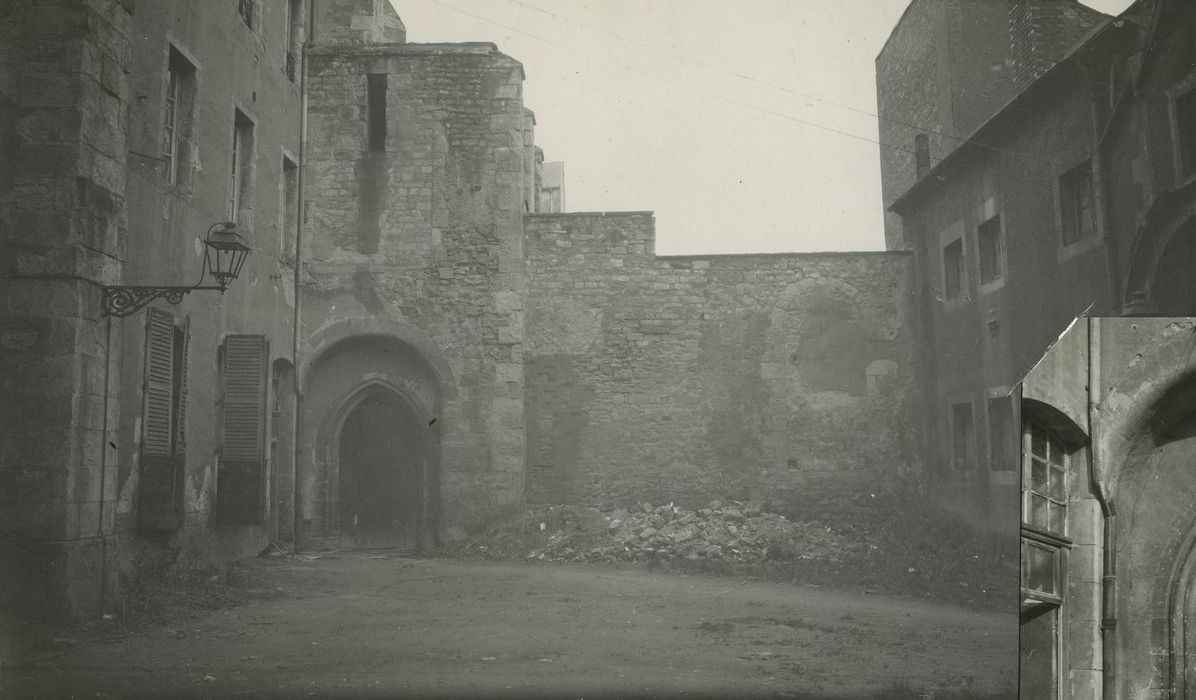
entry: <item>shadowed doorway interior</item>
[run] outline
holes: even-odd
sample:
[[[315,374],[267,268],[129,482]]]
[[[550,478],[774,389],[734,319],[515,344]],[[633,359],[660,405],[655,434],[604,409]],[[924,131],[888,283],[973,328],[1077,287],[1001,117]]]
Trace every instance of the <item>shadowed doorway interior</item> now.
[[[373,392],[360,402],[345,419],[339,439],[340,521],[342,537],[356,546],[417,547],[422,485],[423,455],[418,419],[404,401],[390,391]]]

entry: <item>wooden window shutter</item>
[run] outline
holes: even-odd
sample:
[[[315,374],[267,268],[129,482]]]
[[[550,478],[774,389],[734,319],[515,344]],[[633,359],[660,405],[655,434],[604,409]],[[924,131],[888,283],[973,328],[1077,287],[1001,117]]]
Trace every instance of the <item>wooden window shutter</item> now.
[[[173,452],[174,368],[174,319],[169,313],[150,307],[147,318],[146,364],[144,420],[142,455],[150,457],[170,457]]]
[[[224,343],[222,366],[222,449],[217,484],[217,517],[225,524],[252,524],[261,522],[265,503],[265,470],[264,447],[266,422],[265,417],[268,371],[268,342],[262,335],[228,336]]]
[[[186,424],[188,393],[189,355],[190,337],[190,319],[188,316],[181,329],[181,348],[179,362],[176,430],[175,441],[175,453],[181,456],[185,453],[186,445]]]
[[[171,531],[181,526],[183,518],[183,491],[184,467],[182,423],[184,419],[186,395],[186,365],[189,323],[178,329],[173,314],[151,307],[147,314],[143,428],[138,490],[138,528],[149,531]]]

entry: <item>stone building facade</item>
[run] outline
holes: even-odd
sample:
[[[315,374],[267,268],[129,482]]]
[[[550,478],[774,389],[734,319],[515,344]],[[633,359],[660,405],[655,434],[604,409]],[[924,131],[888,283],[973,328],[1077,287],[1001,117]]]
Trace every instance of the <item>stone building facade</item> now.
[[[1188,698],[1194,693],[1191,659],[1193,645],[1192,611],[1194,518],[1191,494],[1196,490],[1190,466],[1195,453],[1192,349],[1196,326],[1192,318],[1079,318],[1050,349],[1019,386],[1023,433],[1022,542],[1023,553],[1022,698]]]
[[[1100,16],[1074,2],[1028,2],[1007,2],[1005,20],[994,13],[988,25],[971,29],[1009,42],[1003,71],[1010,73],[1008,95],[969,132],[936,137],[939,122],[927,121],[925,101],[908,97],[906,88],[934,96],[944,81],[924,85],[926,70],[901,79],[903,60],[924,49],[900,26],[878,61],[878,81],[891,74],[894,81],[880,83],[882,128],[910,145],[928,133],[931,151],[921,171],[903,154],[881,156],[887,185],[889,213],[900,217],[902,233],[889,241],[911,251],[921,349],[917,383],[923,390],[927,454],[944,502],[979,515],[993,527],[1010,522],[1017,489],[1016,408],[1010,391],[1074,317],[1083,314],[1187,314],[1196,310],[1187,264],[1191,259],[1191,124],[1193,7],[1187,2],[1135,2],[1119,17]],[[933,4],[914,2],[905,21],[916,19]],[[991,95],[981,95],[976,102],[991,106]]]
[[[412,44],[391,4],[383,0],[162,2],[4,0],[0,20],[0,240],[3,246],[4,441],[0,469],[3,592],[4,646],[50,617],[87,618],[116,609],[124,589],[149,572],[216,565],[283,541],[433,546],[532,501],[605,505],[651,500],[697,506],[713,498],[753,498],[796,516],[865,511],[872,498],[922,487],[911,418],[911,340],[907,253],[657,257],[650,212],[543,214],[544,155],[534,142],[535,117],[522,101],[523,67],[490,44]],[[120,317],[102,312],[103,288],[121,285],[187,285],[200,273],[206,231],[231,222],[253,248],[239,279],[223,294],[200,290]]]

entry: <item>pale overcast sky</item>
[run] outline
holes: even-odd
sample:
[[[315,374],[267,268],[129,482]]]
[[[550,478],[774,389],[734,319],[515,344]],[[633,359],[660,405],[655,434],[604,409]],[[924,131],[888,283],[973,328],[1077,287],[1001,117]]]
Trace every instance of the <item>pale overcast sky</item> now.
[[[549,161],[564,160],[568,211],[654,210],[659,254],[883,250],[877,133],[874,60],[909,0],[445,0],[392,0],[413,42],[488,41],[525,65],[524,103],[537,114],[536,140]],[[1109,13],[1121,12],[1131,0],[1084,0],[1087,4]]]

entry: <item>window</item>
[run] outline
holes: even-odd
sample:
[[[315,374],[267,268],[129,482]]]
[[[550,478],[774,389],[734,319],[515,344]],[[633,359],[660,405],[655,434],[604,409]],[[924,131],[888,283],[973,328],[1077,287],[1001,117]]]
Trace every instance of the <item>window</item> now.
[[[288,157],[283,156],[282,163],[282,183],[281,214],[280,219],[282,223],[280,231],[279,253],[284,261],[292,262],[295,254],[294,248],[297,236],[298,206],[298,165]]]
[[[1023,522],[1043,532],[1064,536],[1066,529],[1066,458],[1062,443],[1043,427],[1034,423],[1027,423],[1023,431],[1023,476],[1022,480],[1023,502]]]
[[[256,0],[237,0],[238,4],[238,12],[242,20],[249,29],[254,29],[255,24],[256,4]]]
[[[969,470],[973,468],[975,461],[975,434],[972,404],[968,402],[951,405],[951,419],[953,454],[953,465],[956,470]]]
[[[1196,90],[1191,90],[1177,98],[1175,102],[1176,122],[1181,171],[1184,177],[1196,174]]]
[[[185,186],[189,173],[188,164],[190,156],[193,125],[193,113],[195,90],[195,68],[176,48],[170,47],[163,114],[162,157],[164,176],[168,183],[178,186]]]
[[[1001,279],[1003,274],[1003,246],[1000,214],[992,217],[980,225],[977,230],[977,235],[981,284],[991,284]]]
[[[1062,240],[1064,247],[1087,238],[1095,233],[1095,209],[1092,172],[1090,161],[1086,161],[1062,176],[1059,182]]]
[[[151,307],[147,314],[145,357],[144,395],[138,499],[138,525],[141,530],[166,532],[182,525],[183,502],[182,498],[185,461],[187,392],[187,373],[189,349],[189,320],[178,322],[170,312]]]
[[[1022,521],[1021,554],[1021,621],[1019,645],[1021,649],[1020,697],[1057,698],[1062,679],[1060,672],[1060,612],[1065,595],[1067,557],[1070,541],[1064,537],[1067,498],[1066,481],[1067,457],[1063,443],[1044,426],[1028,420],[1022,429]]]
[[[962,295],[964,280],[963,257],[963,245],[962,238],[953,241],[945,246],[943,250],[943,286],[944,300],[948,301],[956,299]]]
[[[217,484],[216,512],[219,523],[239,525],[256,524],[262,522],[265,500],[265,446],[268,343],[263,335],[234,335],[226,338],[220,352],[220,382],[221,444]]]
[[[291,81],[295,81],[296,77],[299,54],[299,39],[301,23],[303,0],[287,0],[287,35],[286,50],[284,60],[284,70],[287,76]]]
[[[368,150],[372,152],[381,152],[386,150],[387,125],[386,118],[387,90],[387,74],[367,74],[367,132]]]
[[[1017,462],[1017,430],[1013,420],[1012,400],[1007,396],[988,400],[987,409],[989,432],[989,467],[991,471],[1015,471]]]
[[[239,110],[235,110],[233,137],[230,158],[230,174],[228,212],[229,220],[241,224],[246,210],[251,207],[252,197],[254,138],[254,126],[252,121]]]

